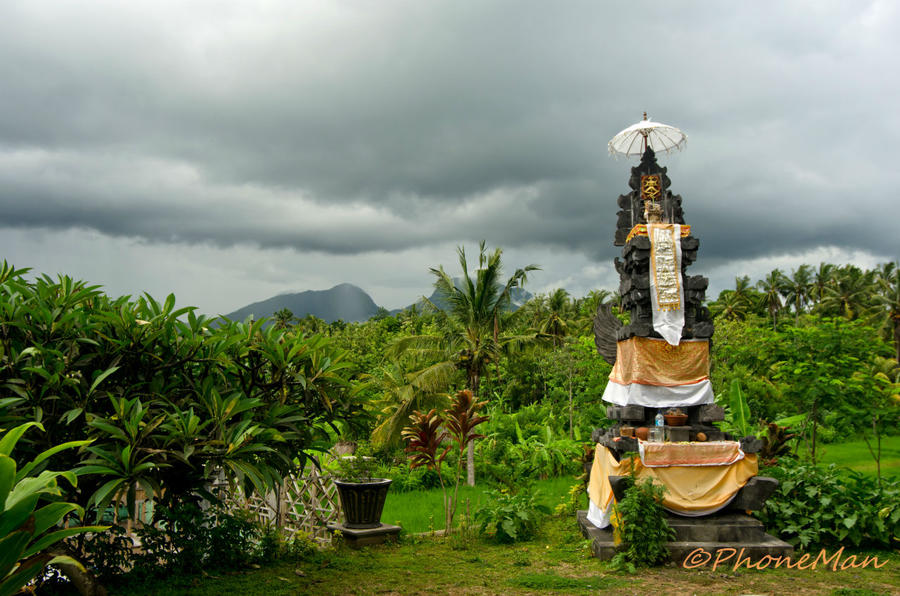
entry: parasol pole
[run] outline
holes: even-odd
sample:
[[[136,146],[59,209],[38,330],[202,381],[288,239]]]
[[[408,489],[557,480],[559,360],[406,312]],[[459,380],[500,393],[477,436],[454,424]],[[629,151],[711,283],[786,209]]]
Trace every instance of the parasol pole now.
[[[642,140],[643,144],[642,153],[646,152],[648,142],[647,137],[648,137],[648,133],[645,128],[644,130],[641,130]],[[646,110],[643,113],[643,121],[648,121]]]

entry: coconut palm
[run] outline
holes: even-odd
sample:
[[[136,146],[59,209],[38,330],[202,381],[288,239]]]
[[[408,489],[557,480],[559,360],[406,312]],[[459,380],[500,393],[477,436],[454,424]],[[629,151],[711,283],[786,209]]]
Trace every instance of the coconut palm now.
[[[388,348],[388,356],[399,357],[406,355],[418,361],[430,363],[416,375],[433,386],[442,385],[449,389],[456,373],[461,371],[465,387],[478,397],[482,379],[488,372],[490,364],[498,361],[504,349],[532,340],[534,336],[513,335],[503,332],[507,319],[502,315],[511,303],[511,290],[524,284],[527,279],[527,273],[539,269],[535,264],[519,269],[502,283],[501,248],[488,253],[483,240],[480,246],[477,271],[474,277],[470,275],[464,247],[458,247],[459,262],[462,270],[461,282],[457,285],[441,266],[429,269],[435,277],[434,288],[447,306],[442,319],[441,331],[437,334],[408,336],[399,339]],[[467,482],[474,487],[474,446],[470,442],[467,454]]]
[[[742,299],[738,294],[731,290],[725,290],[720,293],[718,300],[710,304],[710,310],[714,317],[720,317],[727,320],[742,320],[746,317],[749,305],[747,301]]]
[[[895,262],[882,265],[879,271],[877,282],[878,292],[875,297],[876,302],[883,314],[882,327],[891,333],[895,349],[896,360],[900,362],[900,266]]]
[[[398,444],[404,426],[409,424],[410,415],[415,411],[427,411],[446,407],[447,395],[439,391],[447,387],[434,384],[442,377],[433,373],[431,367],[408,373],[400,362],[393,361],[381,368],[372,383],[381,390],[381,396],[376,406],[382,412],[382,418],[372,433],[371,440],[376,446]]]
[[[777,318],[778,312],[783,307],[781,299],[784,288],[784,274],[777,268],[772,271],[762,280],[757,283],[757,287],[761,290],[762,294],[761,299],[761,306],[767,310],[773,321],[773,330],[777,329]]]
[[[836,268],[835,264],[821,262],[818,268],[814,273],[813,278],[813,285],[810,299],[817,303],[821,302],[824,298],[826,288],[832,285]]]
[[[786,304],[790,304],[795,313],[795,325],[799,324],[799,315],[809,300],[813,289],[812,268],[808,265],[804,264],[793,271],[791,277],[784,276],[783,281],[783,288],[785,292],[785,300]]]
[[[714,316],[730,320],[743,320],[749,314],[756,292],[751,288],[749,276],[735,277],[735,290],[723,290],[716,301],[710,304],[710,310]]]
[[[574,314],[570,304],[568,291],[559,287],[546,299],[546,311],[537,314],[540,318],[536,326],[540,335],[550,339],[554,347],[558,347],[569,333]]]
[[[843,316],[848,319],[856,319],[872,307],[873,299],[875,292],[875,271],[865,271],[853,265],[848,265],[838,269],[833,277],[832,283],[826,286],[824,295],[820,304],[822,310]]]
[[[293,312],[289,308],[284,308],[274,313],[275,328],[281,330],[288,329],[292,324],[295,319]]]

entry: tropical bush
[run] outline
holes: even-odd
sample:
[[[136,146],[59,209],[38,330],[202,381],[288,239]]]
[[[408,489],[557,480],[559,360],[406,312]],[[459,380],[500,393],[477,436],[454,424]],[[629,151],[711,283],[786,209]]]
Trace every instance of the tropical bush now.
[[[479,531],[487,537],[501,543],[511,543],[530,540],[535,536],[539,528],[542,517],[551,513],[550,508],[537,502],[537,495],[533,493],[527,494],[523,492],[515,493],[504,490],[493,490],[487,492],[490,499],[488,503],[477,510],[475,514],[475,520],[479,527]]]
[[[240,512],[234,514],[219,508],[205,511],[193,504],[184,504],[171,509],[161,509],[155,524],[143,526],[137,530],[142,546],[142,553],[134,560],[134,567],[130,576],[159,576],[169,574],[195,574],[201,571],[221,569],[236,570],[264,560],[265,555],[271,555],[264,529]]]
[[[136,490],[163,496],[164,505],[201,498],[210,478],[221,471],[227,479],[262,492],[305,461],[310,449],[327,439],[326,427],[336,419],[354,419],[361,409],[353,399],[345,353],[333,347],[327,338],[316,335],[306,337],[257,322],[218,322],[196,315],[193,308],[176,308],[174,295],[161,303],[146,295],[136,299],[107,297],[96,287],[63,276],[56,280],[43,276],[30,283],[23,278],[24,270],[7,270],[0,278],[0,386],[13,396],[0,401],[0,416],[8,420],[41,420],[48,433],[22,446],[25,452],[37,453],[63,441],[92,439],[86,452],[67,451],[63,460],[68,468],[79,467],[84,479],[73,496],[80,505],[101,511],[114,501],[127,500],[132,513]]]
[[[882,479],[880,488],[877,478],[833,465],[826,467],[807,464],[783,459],[778,467],[766,469],[766,473],[778,479],[780,483],[776,492],[766,503],[765,507],[758,515],[768,529],[791,544],[805,548],[851,543],[856,546],[883,548],[897,548],[900,544],[900,479]]]
[[[72,471],[55,472],[47,470],[47,460],[57,453],[86,445],[88,441],[63,443],[39,454],[31,461],[20,467],[11,454],[25,431],[34,427],[43,430],[40,424],[31,422],[16,427],[0,435],[0,596],[14,595],[48,565],[54,564],[81,567],[80,563],[68,556],[52,552],[52,547],[67,537],[86,532],[103,532],[107,526],[75,526],[61,527],[61,523],[70,516],[81,517],[84,512],[80,506],[62,500],[63,492],[58,479],[63,479],[72,486],[77,486],[77,475]]]
[[[87,510],[97,520],[124,501],[128,516],[135,516],[139,491],[155,501],[153,526],[145,531],[174,532],[177,528],[164,525],[168,516],[202,500],[217,502],[208,489],[213,480],[223,480],[248,492],[265,492],[280,483],[285,475],[304,466],[315,450],[329,448],[334,425],[343,420],[349,426],[365,418],[355,391],[357,383],[345,353],[323,335],[307,335],[258,321],[234,322],[197,315],[194,308],[177,308],[172,294],[160,303],[150,296],[110,298],[95,287],[68,277],[25,279],[26,271],[0,265],[0,425],[41,422],[47,433],[26,436],[16,449],[26,460],[53,451],[58,467],[78,473],[79,483],[67,494],[75,511]],[[114,537],[107,544],[92,540],[69,541],[76,557],[91,561],[101,575],[114,573],[120,562]],[[188,551],[176,550],[188,563],[171,563],[181,569],[196,569]],[[235,528],[234,524],[223,518],[208,528]],[[84,444],[84,449],[57,449],[59,444]],[[221,552],[216,560],[228,560]]]
[[[621,540],[619,550],[612,564],[620,566],[652,566],[663,562],[669,557],[665,544],[675,536],[674,531],[668,526],[662,504],[665,487],[655,483],[650,479],[635,482],[631,477],[625,481],[630,483],[621,502],[614,505],[617,520],[616,531]]]

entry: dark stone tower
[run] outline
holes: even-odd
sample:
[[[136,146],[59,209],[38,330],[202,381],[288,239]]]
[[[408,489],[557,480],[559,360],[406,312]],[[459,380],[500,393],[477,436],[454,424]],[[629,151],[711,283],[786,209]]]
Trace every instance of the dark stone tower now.
[[[661,207],[661,223],[685,224],[682,207],[682,198],[669,190],[671,182],[667,174],[667,168],[659,166],[652,148],[647,148],[638,166],[632,168],[629,183],[632,192],[618,196],[619,209],[615,239],[615,246],[623,246],[622,259],[615,258],[615,266],[620,276],[620,292],[623,307],[631,313],[631,323],[618,331],[617,341],[635,336],[661,338],[659,334],[653,330],[649,275],[650,241],[644,229],[642,236],[638,227],[646,223],[645,210],[648,202],[655,202]],[[684,226],[681,239],[682,261],[682,274],[685,302],[685,322],[682,337],[686,339],[710,339],[714,333],[709,309],[702,305],[709,280],[702,276],[689,276],[684,272],[696,259],[700,241],[690,234],[690,226]]]

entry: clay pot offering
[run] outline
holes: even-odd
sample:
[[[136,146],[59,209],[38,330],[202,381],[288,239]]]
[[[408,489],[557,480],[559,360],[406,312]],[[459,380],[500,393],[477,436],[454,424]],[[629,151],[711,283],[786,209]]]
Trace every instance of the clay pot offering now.
[[[635,431],[634,427],[630,426],[622,426],[620,429],[620,435],[623,437],[634,437]]]
[[[634,430],[635,437],[643,441],[647,441],[649,436],[650,429],[647,427],[639,427]]]
[[[683,426],[687,422],[688,416],[687,414],[664,414],[665,423],[669,426]]]

